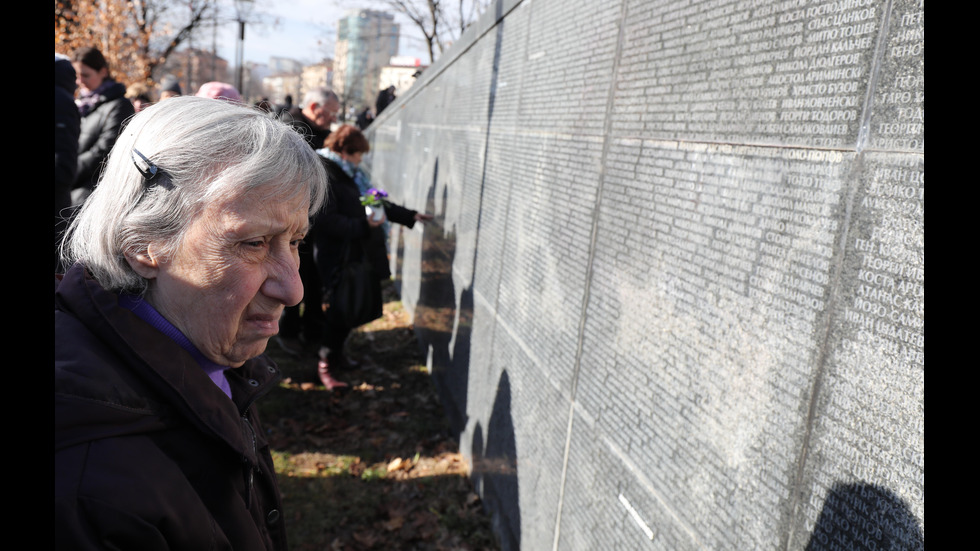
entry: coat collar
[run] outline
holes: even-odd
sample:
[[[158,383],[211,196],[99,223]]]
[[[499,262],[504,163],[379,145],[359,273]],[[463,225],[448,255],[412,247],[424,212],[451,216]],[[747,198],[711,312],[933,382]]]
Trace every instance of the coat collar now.
[[[261,355],[226,373],[233,392],[231,400],[215,385],[187,351],[128,310],[119,306],[117,295],[105,290],[88,274],[83,265],[75,263],[56,287],[56,308],[77,319],[95,341],[92,348],[100,344],[110,349],[114,356],[112,365],[104,365],[103,354],[88,355],[89,350],[56,351],[56,377],[70,378],[71,396],[87,399],[92,406],[109,407],[120,413],[128,408],[135,431],[145,431],[145,415],[167,419],[173,414],[197,426],[202,432],[226,443],[255,464],[255,448],[264,441],[264,436],[242,429],[248,422],[249,409],[255,400],[276,386],[282,375],[272,361]],[[129,382],[109,389],[104,378],[90,376],[102,369],[121,372],[120,380]],[[131,403],[146,403],[146,412],[133,412]],[[56,315],[56,338],[60,343],[59,326]],[[75,343],[74,349],[86,348]]]

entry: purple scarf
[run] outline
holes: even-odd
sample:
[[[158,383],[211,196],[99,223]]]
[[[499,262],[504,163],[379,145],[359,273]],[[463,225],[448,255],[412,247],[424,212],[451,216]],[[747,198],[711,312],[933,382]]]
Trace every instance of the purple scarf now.
[[[121,294],[119,298],[119,305],[129,310],[173,340],[190,354],[202,368],[209,377],[227,396],[231,399],[231,390],[224,371],[231,367],[217,364],[207,359],[187,338],[183,333],[168,321],[151,305],[140,297],[135,295]]]
[[[110,78],[106,78],[99,87],[87,93],[81,93],[76,100],[76,104],[82,117],[84,117],[96,107],[100,102],[104,101],[104,94],[111,87],[117,83]]]

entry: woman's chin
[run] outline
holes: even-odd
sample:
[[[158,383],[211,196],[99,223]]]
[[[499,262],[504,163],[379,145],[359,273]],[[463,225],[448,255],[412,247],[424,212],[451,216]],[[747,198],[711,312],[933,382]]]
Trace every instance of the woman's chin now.
[[[247,361],[256,357],[264,353],[267,347],[270,337],[258,337],[245,340],[240,340],[227,352],[223,354],[218,358],[210,358],[217,363],[233,367],[239,367]]]

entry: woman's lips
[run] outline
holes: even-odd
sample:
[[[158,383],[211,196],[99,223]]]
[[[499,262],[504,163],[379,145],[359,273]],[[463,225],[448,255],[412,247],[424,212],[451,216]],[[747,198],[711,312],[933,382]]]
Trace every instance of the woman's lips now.
[[[261,335],[269,337],[273,336],[279,332],[278,322],[279,316],[271,314],[255,314],[247,317],[246,321],[258,331]]]

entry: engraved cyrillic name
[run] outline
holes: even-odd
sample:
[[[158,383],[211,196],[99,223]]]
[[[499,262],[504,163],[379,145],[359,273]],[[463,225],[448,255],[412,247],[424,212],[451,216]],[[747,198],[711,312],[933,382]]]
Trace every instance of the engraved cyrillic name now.
[[[666,137],[837,146],[853,142],[857,136],[875,39],[879,30],[880,2],[873,0],[806,2],[787,1],[769,4],[733,0],[680,6],[672,2],[656,2],[656,20],[642,18],[627,29],[613,113],[616,129]],[[628,13],[643,13],[649,1],[629,6]]]
[[[924,151],[924,43],[923,0],[905,0],[896,2],[892,12],[882,73],[874,100],[872,122],[870,126],[872,147],[893,150]]]

